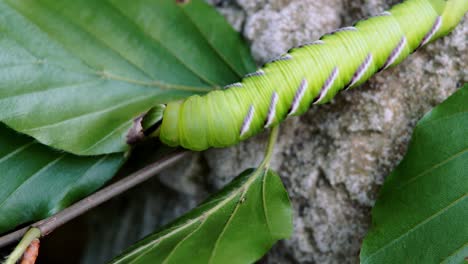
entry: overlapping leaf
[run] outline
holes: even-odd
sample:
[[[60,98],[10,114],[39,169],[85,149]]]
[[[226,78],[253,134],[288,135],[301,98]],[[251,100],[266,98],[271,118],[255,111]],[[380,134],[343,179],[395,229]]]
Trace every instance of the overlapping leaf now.
[[[425,116],[416,126],[408,152],[402,162],[388,178],[385,182],[372,214],[373,218],[373,227],[364,242],[361,252],[361,262],[366,264],[405,263],[463,263],[468,251],[468,85],[467,85]]]
[[[157,105],[196,93],[205,93],[214,87],[238,80],[240,76],[253,69],[254,65],[247,49],[240,37],[215,10],[201,0],[193,0],[186,4],[177,4],[175,0],[160,1],[138,0],[131,1],[123,0],[0,0],[0,120],[16,130],[34,137],[42,143],[80,155],[91,155],[124,151],[127,149],[126,136],[135,119]]]
[[[111,263],[237,263],[241,264],[252,263],[262,257],[277,240],[289,237],[292,232],[292,213],[289,199],[278,175],[270,171],[262,169],[246,171],[219,193],[160,232],[150,236],[135,245]]]
[[[99,188],[114,175],[123,160],[123,154],[114,154],[91,157],[80,157],[56,151],[38,143],[30,137],[20,135],[0,124],[0,234],[24,223],[45,218],[57,212],[89,194]]]

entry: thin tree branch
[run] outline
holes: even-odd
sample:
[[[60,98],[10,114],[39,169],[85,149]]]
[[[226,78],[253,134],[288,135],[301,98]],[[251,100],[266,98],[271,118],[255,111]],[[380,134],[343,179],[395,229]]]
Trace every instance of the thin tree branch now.
[[[37,227],[41,232],[41,237],[45,237],[59,227],[80,215],[122,193],[149,179],[164,169],[174,164],[188,155],[189,151],[182,150],[174,153],[164,158],[133,173],[121,180],[110,185],[52,216],[48,218],[35,223],[29,226],[6,235],[0,238],[0,248],[15,242],[22,238],[31,227]]]

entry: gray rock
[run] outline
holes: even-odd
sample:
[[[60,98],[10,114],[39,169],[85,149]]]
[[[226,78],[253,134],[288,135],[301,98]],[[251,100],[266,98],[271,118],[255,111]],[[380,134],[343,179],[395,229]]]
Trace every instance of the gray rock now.
[[[273,168],[279,172],[290,194],[295,214],[295,229],[293,237],[289,240],[278,243],[265,259],[263,263],[357,263],[360,245],[370,225],[370,210],[375,201],[378,190],[385,177],[404,155],[413,127],[423,114],[452,94],[461,83],[468,81],[468,17],[451,35],[428,46],[414,54],[398,67],[379,74],[362,87],[339,95],[331,104],[313,108],[301,117],[287,120],[282,127],[279,141],[273,160]],[[140,237],[167,220],[169,216],[177,215],[193,206],[210,192],[221,187],[246,168],[256,166],[261,159],[267,135],[263,134],[232,148],[210,150],[193,158],[185,171],[180,169],[161,175],[161,181],[173,190],[171,195],[161,195],[161,187],[156,188],[150,184],[139,189],[139,197],[126,196],[128,205],[120,213],[123,217],[113,220],[111,231],[107,220],[96,218],[91,222],[97,233],[88,246],[85,263],[96,263],[96,252],[100,252],[99,260],[107,258],[137,239],[135,232]],[[358,19],[381,12],[397,1],[371,0],[211,0],[249,41],[254,57],[260,64],[286,51],[291,47],[317,38],[324,33],[340,26],[347,25]],[[106,241],[115,241],[104,247],[95,248]],[[205,177],[203,181],[195,180],[201,176]]]

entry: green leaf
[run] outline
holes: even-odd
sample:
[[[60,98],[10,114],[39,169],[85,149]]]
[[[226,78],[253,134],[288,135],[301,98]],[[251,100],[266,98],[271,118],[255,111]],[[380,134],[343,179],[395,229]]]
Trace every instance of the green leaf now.
[[[402,263],[462,263],[468,252],[468,84],[425,116],[416,126],[408,151],[404,159],[388,178],[385,182],[372,213],[373,219],[373,227],[364,242],[361,252],[361,262],[369,264]]]
[[[98,155],[128,150],[127,135],[136,119],[155,106],[192,95],[209,91],[215,87],[236,81],[245,73],[255,68],[246,46],[240,37],[214,9],[202,0],[193,0],[186,4],[176,4],[175,0],[156,1],[142,0],[129,1],[125,0],[0,0],[0,120],[16,130],[34,137],[41,143],[79,155]]]
[[[248,170],[243,173],[219,193],[198,207],[174,222],[165,229],[148,237],[135,245],[111,263],[241,263],[252,263],[263,256],[277,240],[289,237],[293,230],[292,219],[292,211],[288,196],[278,175],[271,171],[263,169]]]
[[[9,230],[23,223],[46,218],[65,208],[74,202],[85,197],[102,186],[112,177],[120,166],[123,160],[123,154],[114,154],[91,157],[80,157],[56,151],[49,148],[26,136],[20,135],[0,124],[0,183],[0,234]]]

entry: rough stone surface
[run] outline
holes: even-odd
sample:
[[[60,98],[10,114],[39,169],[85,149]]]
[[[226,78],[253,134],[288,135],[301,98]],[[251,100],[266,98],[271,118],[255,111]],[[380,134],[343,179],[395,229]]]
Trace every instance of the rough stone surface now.
[[[401,65],[378,75],[362,87],[341,94],[330,104],[312,109],[302,117],[288,120],[282,127],[279,143],[273,159],[273,166],[280,174],[290,194],[295,214],[295,231],[292,239],[278,243],[262,262],[267,263],[357,263],[361,242],[370,225],[370,209],[375,201],[377,192],[385,177],[402,158],[415,123],[426,112],[454,92],[457,86],[468,81],[468,17],[451,35],[428,46],[414,54]],[[120,218],[112,221],[112,230],[108,222],[97,217],[89,221],[96,235],[91,239],[84,263],[100,263],[157,226],[193,206],[210,192],[220,188],[245,168],[254,166],[261,161],[266,135],[262,135],[229,149],[213,150],[194,156],[192,160],[162,175],[160,181],[165,187],[153,182],[114,202],[113,208],[119,208]],[[291,47],[317,38],[324,33],[340,26],[347,25],[358,19],[380,12],[399,1],[367,0],[210,0],[246,38],[251,45],[254,57],[260,64],[286,51]],[[101,245],[113,240],[113,244]]]

